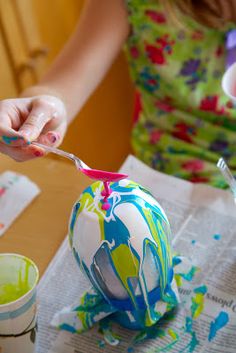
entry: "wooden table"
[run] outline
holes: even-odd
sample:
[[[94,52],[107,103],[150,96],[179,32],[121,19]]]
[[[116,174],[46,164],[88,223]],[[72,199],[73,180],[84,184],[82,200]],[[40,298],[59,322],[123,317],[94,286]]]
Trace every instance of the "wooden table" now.
[[[73,164],[65,161],[60,158],[43,157],[29,162],[22,163],[18,163],[3,155],[0,155],[0,173],[8,170],[20,173],[26,175],[39,186],[41,192],[29,206],[21,214],[4,234],[0,239],[0,252],[10,252],[22,254],[32,259],[38,266],[41,276],[68,232],[68,223],[72,206],[84,188],[91,183],[91,180],[79,173]]]

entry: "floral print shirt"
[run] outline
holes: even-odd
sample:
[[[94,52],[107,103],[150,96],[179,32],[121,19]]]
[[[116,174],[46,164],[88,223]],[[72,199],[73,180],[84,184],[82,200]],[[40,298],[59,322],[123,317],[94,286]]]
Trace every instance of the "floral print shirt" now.
[[[183,28],[167,22],[167,17],[157,0],[126,0],[131,31],[125,48],[130,68],[131,75],[137,88],[136,117],[132,134],[132,144],[135,154],[142,160],[157,170],[195,182],[204,182],[223,189],[226,185],[216,166],[219,157],[223,156],[232,168],[236,170],[236,110],[229,98],[223,93],[221,86],[221,80],[225,70],[225,39],[227,31],[223,31],[206,28],[190,19],[186,19]]]

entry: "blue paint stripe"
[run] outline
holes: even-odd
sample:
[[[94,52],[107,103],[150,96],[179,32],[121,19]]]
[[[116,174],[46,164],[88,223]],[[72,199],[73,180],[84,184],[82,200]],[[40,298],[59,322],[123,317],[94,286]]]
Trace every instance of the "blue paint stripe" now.
[[[75,328],[72,326],[68,324],[64,323],[60,325],[59,326],[60,329],[68,331],[72,333],[76,333],[77,332]]]
[[[34,294],[30,300],[21,307],[14,311],[7,311],[9,312],[0,313],[0,321],[4,320],[11,319],[15,318],[23,314],[35,303],[36,299],[36,293],[34,293]]]

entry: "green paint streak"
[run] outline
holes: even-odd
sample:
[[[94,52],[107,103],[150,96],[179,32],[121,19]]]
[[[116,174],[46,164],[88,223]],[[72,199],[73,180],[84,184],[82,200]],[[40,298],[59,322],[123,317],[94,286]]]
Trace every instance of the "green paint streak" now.
[[[138,260],[126,244],[121,244],[111,252],[111,255],[114,266],[121,281],[124,287],[125,287],[133,301],[135,304],[135,299],[131,290],[128,283],[128,279],[132,277],[134,277],[138,278],[139,274],[139,269],[140,265]]]
[[[201,294],[196,294],[195,297],[192,297],[192,301],[191,310],[192,316],[195,320],[200,315],[203,309],[204,304],[203,297]]]
[[[164,216],[159,214],[156,220],[155,221],[149,209],[144,208],[143,211],[146,221],[151,233],[157,247],[157,252],[161,266],[162,274],[160,277],[160,285],[162,293],[163,298],[164,296],[164,291],[168,282],[168,274],[167,276],[169,266],[171,266],[172,262],[172,256],[169,242],[168,241],[166,234],[163,230],[163,226],[162,226],[161,222],[158,221],[158,217]],[[169,226],[167,219],[162,219],[166,222]]]
[[[98,294],[97,293],[93,293],[85,292],[81,299],[81,304],[73,310],[77,311],[77,316],[81,323],[82,323],[82,327],[80,331],[78,332],[82,332],[93,326],[94,322],[94,318],[95,316],[100,314],[101,313],[109,313],[111,312],[111,308],[109,304]]]
[[[26,258],[25,267],[25,275],[23,279],[22,278],[22,268],[19,269],[18,278],[18,282],[16,283],[4,283],[0,285],[0,305],[7,304],[12,302],[20,298],[26,294],[31,288],[28,281],[29,279],[29,270],[31,265]]]
[[[170,329],[172,328],[168,329],[168,333],[174,341],[175,340],[178,338],[178,334],[172,329]]]
[[[80,195],[80,197],[78,201],[80,203],[80,207],[76,214],[74,216],[76,221],[82,211],[86,210],[97,215],[100,228],[101,236],[101,241],[105,239],[104,230],[104,218],[101,214],[105,215],[106,211],[101,210],[102,202],[98,203],[97,208],[95,207],[94,196],[96,192],[96,190],[102,191],[103,185],[100,181],[94,183]],[[70,244],[72,244],[73,240],[73,230],[70,230],[69,237]]]
[[[24,295],[30,290],[30,285],[22,286],[22,284],[13,284],[9,283],[0,286],[0,305],[6,304],[14,301],[18,299]]]
[[[183,285],[183,281],[181,275],[179,274],[175,274],[174,276],[176,281],[177,287],[181,287]]]
[[[204,308],[204,295],[205,295],[207,291],[207,287],[206,286],[202,286],[197,288],[193,291],[196,293],[194,297],[191,298],[192,303],[191,308],[192,318],[195,319],[199,317],[199,316],[202,312]]]

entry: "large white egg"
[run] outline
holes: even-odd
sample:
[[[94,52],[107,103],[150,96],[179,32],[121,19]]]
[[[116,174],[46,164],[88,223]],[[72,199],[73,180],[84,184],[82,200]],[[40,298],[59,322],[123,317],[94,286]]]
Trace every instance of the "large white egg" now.
[[[173,276],[172,256],[170,242],[170,227],[166,214],[160,205],[148,191],[138,184],[128,179],[110,185],[111,193],[106,201],[110,205],[104,211],[103,183],[95,182],[83,192],[73,208],[70,223],[70,243],[79,266],[88,277],[96,291],[101,294],[113,309],[117,310],[116,319],[123,325],[133,328],[151,326],[161,318],[165,312],[172,309],[177,304],[177,296],[175,282]]]

